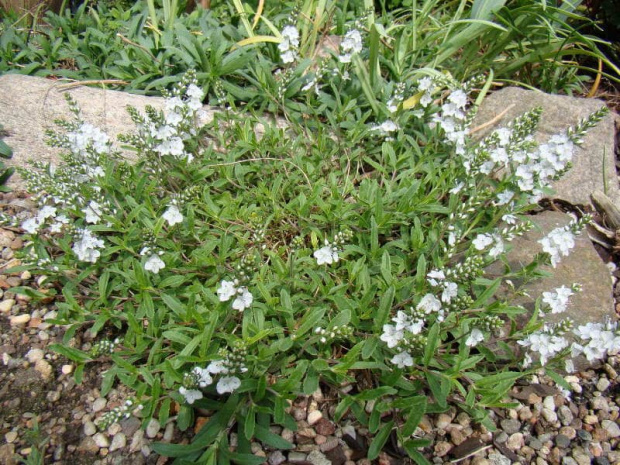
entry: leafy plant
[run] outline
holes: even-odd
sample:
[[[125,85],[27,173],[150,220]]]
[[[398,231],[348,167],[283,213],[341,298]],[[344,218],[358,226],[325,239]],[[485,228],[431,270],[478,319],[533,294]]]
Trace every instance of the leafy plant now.
[[[282,109],[305,97],[315,110],[299,121],[291,117],[285,130],[266,119],[225,109],[204,126],[200,108],[203,94],[191,72],[167,96],[166,111],[131,112],[138,131],[122,140],[134,147],[139,158],[135,165],[120,158],[103,132],[80,119],[75,103],[70,103],[78,119],[62,123],[65,132],[50,134],[52,143],[65,148],[64,163],[53,171],[41,165],[21,172],[41,204],[38,214],[20,225],[32,236],[33,246],[22,259],[28,269],[54,277],[62,291],[57,322],[70,325],[63,342],[53,348],[76,363],[77,380],[92,362],[105,355],[114,365],[103,374],[102,396],[120,381],[135,391],[135,400],[99,418],[101,428],[131,413],[165,422],[178,404],[177,424],[183,431],[192,425],[195,406],[213,413],[190,445],[156,444],[155,451],[187,463],[214,463],[220,460],[257,464],[265,459],[251,455],[252,440],[277,450],[292,446],[268,428],[273,423],[295,430],[288,406],[297,395],[314,393],[320,383],[336,392],[346,384],[354,387],[336,407],[336,421],[352,415],[374,434],[368,458],[376,458],[393,431],[413,459],[424,462],[417,448],[427,444],[411,437],[423,413],[442,411],[455,404],[489,427],[485,408],[505,406],[504,397],[515,381],[543,365],[549,371],[570,352],[564,335],[570,325],[544,326],[544,311],[562,312],[575,289],[559,288],[547,294],[525,327],[517,318],[526,311],[512,301],[522,288],[498,296],[498,289],[518,277],[524,284],[539,276],[538,265],[560,262],[587,218],[550,232],[529,265],[491,277],[484,272],[488,264],[501,260],[511,241],[530,227],[526,216],[550,181],[568,167],[574,144],[605,114],[602,110],[539,149],[530,139],[541,113],[535,110],[476,144],[466,139],[468,94],[480,81],[461,84],[440,74],[420,78],[412,89],[388,83],[373,103],[379,112],[362,111],[345,86],[362,87],[367,74],[357,60],[362,51],[353,39],[342,60],[333,59],[332,66],[339,71],[301,91],[302,82],[288,81]],[[615,327],[593,326],[577,328],[589,358],[620,345]],[[76,332],[89,331],[98,341],[88,353],[67,345]],[[230,449],[229,431],[239,434],[236,448]],[[405,109],[408,94],[422,95]],[[370,416],[363,409],[369,401],[375,404]],[[589,343],[607,340],[609,347]],[[357,387],[362,376],[367,388]]]
[[[8,192],[10,189],[5,185],[10,177],[15,171],[13,167],[5,168],[4,163],[0,160],[0,192]],[[3,129],[2,125],[0,125],[0,158],[8,159],[12,157],[12,150],[5,142],[1,140],[1,137],[5,135]]]

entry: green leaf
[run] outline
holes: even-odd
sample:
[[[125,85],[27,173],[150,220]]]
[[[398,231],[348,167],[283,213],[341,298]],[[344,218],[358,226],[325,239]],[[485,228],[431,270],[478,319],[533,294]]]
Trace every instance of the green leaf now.
[[[397,393],[397,390],[389,386],[381,386],[381,387],[369,390],[365,390],[359,394],[355,395],[354,397],[356,401],[367,401],[372,400],[388,395],[392,395]]]
[[[431,463],[416,449],[423,446],[419,446],[417,440],[409,440],[404,443],[403,446],[410,458],[414,460],[417,465],[431,465]]]
[[[193,411],[192,407],[185,405],[181,405],[177,420],[177,424],[180,430],[183,431],[187,430],[192,424],[194,419]]]
[[[417,396],[410,399],[409,400],[411,407],[407,413],[407,419],[401,430],[401,432],[404,437],[408,437],[412,435],[417,427],[423,416],[426,411],[427,402],[427,398],[424,396]]]
[[[424,352],[423,363],[427,368],[436,351],[440,341],[439,339],[440,327],[439,323],[435,323],[429,331],[428,335],[427,342]]]
[[[291,449],[295,446],[289,442],[285,440],[280,436],[273,433],[267,428],[263,426],[257,424],[255,427],[255,435],[256,439],[260,440],[265,444],[277,450],[286,450]]]
[[[52,350],[68,358],[69,359],[79,363],[83,363],[92,359],[89,355],[82,351],[77,349],[62,345],[58,344],[53,344],[48,347]]]
[[[255,410],[254,406],[250,406],[248,410],[247,414],[244,418],[244,428],[243,430],[245,436],[250,442],[254,436],[255,429],[256,423]]]
[[[302,319],[300,324],[298,328],[295,332],[295,335],[298,340],[300,336],[303,336],[307,332],[316,327],[317,323],[322,319],[325,313],[326,309],[325,308],[315,309],[311,311],[306,313]]]
[[[163,293],[161,297],[164,302],[174,313],[183,318],[185,314],[186,310],[185,306],[175,297],[171,296],[167,294]]]
[[[373,439],[369,447],[367,457],[369,460],[373,460],[377,458],[382,450],[388,439],[390,435],[392,428],[394,424],[394,421],[390,421],[381,428],[377,434]]]
[[[442,375],[438,373],[432,372],[426,372],[425,375],[430,388],[432,393],[438,405],[443,408],[447,407],[447,397],[450,391],[451,383],[449,379]]]
[[[470,18],[472,19],[487,20],[491,19],[492,15],[498,10],[504,6],[507,0],[474,0],[471,9]]]
[[[392,285],[385,291],[380,300],[379,307],[375,317],[374,330],[381,333],[383,326],[388,320],[394,299],[395,293],[395,287]]]
[[[383,277],[387,285],[390,286],[393,280],[391,268],[391,260],[389,252],[385,250],[382,256],[382,260],[380,270]]]
[[[476,300],[472,305],[472,308],[476,308],[479,307],[484,306],[487,301],[493,296],[498,289],[501,283],[502,278],[498,278],[494,280]]]

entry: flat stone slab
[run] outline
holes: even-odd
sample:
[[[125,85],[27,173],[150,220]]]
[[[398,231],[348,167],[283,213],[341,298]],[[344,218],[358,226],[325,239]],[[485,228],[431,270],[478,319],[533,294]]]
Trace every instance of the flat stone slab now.
[[[575,238],[575,246],[567,257],[562,256],[556,267],[547,266],[540,268],[553,275],[539,279],[526,285],[525,290],[530,297],[519,297],[516,302],[529,310],[529,315],[519,320],[524,323],[528,320],[534,309],[534,301],[545,292],[550,292],[562,286],[570,287],[576,283],[582,285],[582,291],[574,294],[569,300],[569,305],[565,312],[557,314],[547,313],[543,320],[552,323],[557,323],[567,318],[573,319],[575,327],[591,322],[604,322],[606,318],[616,319],[613,296],[613,286],[611,272],[600,258],[585,230]],[[506,256],[512,271],[516,271],[529,264],[536,253],[542,252],[542,245],[537,242],[554,229],[568,224],[572,219],[569,215],[559,212],[547,211],[530,218],[537,227],[511,242],[512,249]],[[497,262],[487,269],[490,276],[497,274],[503,269],[503,263]],[[575,362],[578,369],[587,366],[585,358],[581,357]],[[515,287],[523,284],[515,281]]]
[[[73,115],[69,110],[64,94],[69,93],[81,108],[83,120],[98,127],[108,134],[112,141],[116,141],[119,134],[133,132],[135,126],[125,108],[130,105],[143,112],[147,105],[163,110],[164,102],[163,97],[152,97],[129,94],[124,92],[84,86],[77,83],[69,83],[36,77],[13,74],[0,76],[0,122],[9,135],[2,139],[13,149],[13,157],[5,161],[5,165],[26,167],[30,159],[45,162],[58,163],[59,149],[47,146],[45,133],[46,129],[58,129],[53,121],[57,119],[73,120]],[[9,180],[9,186],[16,189],[23,189],[24,185],[16,172]],[[203,108],[209,112],[209,107]]]
[[[505,126],[515,118],[537,107],[542,107],[543,111],[540,125],[535,137],[538,142],[546,142],[551,135],[565,132],[568,127],[576,125],[582,119],[605,105],[601,100],[546,94],[539,91],[527,90],[515,87],[509,87],[493,93],[486,98],[481,105],[472,127],[480,125],[492,120],[506,110],[506,114],[493,126],[482,134],[486,135],[493,129]],[[603,192],[616,202],[620,202],[620,189],[618,185],[618,176],[615,166],[615,137],[614,116],[610,113],[594,128],[588,132],[581,147],[576,149],[573,161],[573,166],[563,178],[553,185],[557,195],[553,196],[576,205],[591,205],[590,194],[596,190]]]

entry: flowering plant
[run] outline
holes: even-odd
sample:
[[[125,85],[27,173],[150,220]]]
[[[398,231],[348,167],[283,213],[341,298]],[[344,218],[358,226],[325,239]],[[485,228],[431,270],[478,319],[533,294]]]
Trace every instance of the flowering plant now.
[[[526,309],[494,295],[507,276],[488,279],[485,268],[505,255],[512,240],[530,228],[526,214],[549,187],[550,182],[569,168],[573,147],[604,112],[598,112],[574,128],[538,146],[531,138],[541,112],[533,111],[476,143],[468,139],[467,99],[477,82],[458,83],[432,73],[412,82],[389,86],[376,114],[363,116],[327,109],[333,123],[331,130],[321,129],[320,120],[290,124],[285,131],[265,119],[223,109],[206,125],[201,111],[202,92],[191,71],[168,94],[164,111],[149,108],[145,115],[129,109],[138,130],[121,140],[134,147],[139,159],[133,164],[121,158],[104,132],[81,120],[74,102],[75,122],[63,123],[64,133],[52,134],[52,143],[65,149],[61,166],[22,171],[41,209],[21,225],[34,241],[25,259],[29,268],[57,279],[65,301],[59,303],[59,322],[70,325],[67,342],[76,331],[113,334],[119,340],[105,346],[115,366],[103,374],[103,395],[117,380],[134,389],[145,422],[154,415],[165,421],[178,404],[178,424],[183,430],[192,424],[195,406],[215,411],[191,447],[158,445],[159,452],[195,461],[204,453],[221,453],[234,460],[248,458],[250,440],[257,439],[276,449],[292,446],[269,432],[264,419],[295,429],[295,423],[287,410],[289,401],[300,393],[311,394],[321,383],[337,391],[355,383],[360,373],[370,371],[374,389],[363,392],[354,387],[336,408],[336,420],[353,411],[377,435],[370,455],[378,454],[393,427],[410,455],[419,459],[412,436],[423,411],[439,411],[453,401],[484,425],[487,406],[495,406],[517,378],[562,360],[571,351],[591,359],[620,348],[620,339],[613,324],[581,327],[574,332],[582,341],[571,346],[564,336],[569,324],[517,326],[515,317]],[[541,251],[521,272],[533,277],[539,264],[557,265],[575,244],[573,238],[589,219],[585,216],[541,239]],[[331,57],[341,78],[360,52],[358,32],[349,34],[341,55]],[[542,311],[563,312],[574,289],[560,288],[544,294]],[[98,355],[59,345],[56,350],[79,363],[76,377]],[[244,440],[231,452],[224,433],[234,423]],[[406,93],[420,94],[419,105],[411,112],[402,108]],[[295,34],[288,29],[284,55],[295,50]],[[321,100],[322,73],[315,74],[317,89],[308,98]],[[359,410],[362,402],[376,401],[371,417]]]

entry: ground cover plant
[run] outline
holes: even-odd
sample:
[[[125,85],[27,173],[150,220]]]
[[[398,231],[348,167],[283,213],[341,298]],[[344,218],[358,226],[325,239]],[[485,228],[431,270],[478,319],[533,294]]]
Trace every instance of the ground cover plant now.
[[[136,2],[128,8],[119,3],[84,3],[76,12],[46,13],[42,25],[38,14],[32,17],[7,14],[0,26],[0,73],[12,72],[84,80],[103,80],[106,86],[157,96],[161,88],[178,81],[187,69],[197,69],[197,79],[211,102],[217,103],[223,95],[222,86],[235,103],[260,109],[275,105],[263,88],[281,61],[277,45],[282,39],[280,26],[293,17],[300,32],[299,56],[313,61],[328,36],[346,34],[348,25],[357,18],[366,17],[360,29],[369,34],[369,83],[375,91],[379,69],[392,80],[405,81],[412,69],[424,67],[449,71],[457,80],[468,80],[481,69],[494,69],[496,81],[518,82],[556,92],[581,92],[585,82],[598,73],[598,69],[584,69],[575,62],[579,56],[601,61],[603,75],[618,80],[618,69],[599,49],[600,40],[579,31],[591,23],[577,7],[579,2],[563,2],[559,8],[539,1],[504,1],[446,2],[435,0],[409,3],[382,16],[373,13],[373,2],[367,0],[343,2],[329,1],[279,2],[254,11],[248,2],[214,2],[211,10],[196,9],[187,15],[182,2]]]
[[[412,436],[422,415],[456,405],[484,425],[488,407],[506,406],[504,396],[515,381],[542,368],[561,383],[553,369],[578,353],[592,360],[620,347],[620,339],[614,323],[593,323],[572,329],[568,320],[554,326],[545,322],[545,313],[563,313],[578,285],[548,290],[536,304],[536,311],[524,324],[525,309],[514,302],[522,287],[497,295],[498,288],[538,278],[540,264],[558,264],[574,245],[574,237],[588,220],[586,216],[553,231],[540,241],[540,252],[524,268],[512,269],[505,263],[501,275],[488,275],[487,266],[503,259],[512,239],[531,227],[527,216],[552,182],[569,168],[575,144],[605,114],[605,109],[538,146],[531,137],[541,113],[536,109],[478,142],[468,137],[469,103],[491,84],[491,75],[463,83],[427,67],[406,81],[376,80],[382,88],[371,101],[365,89],[371,72],[363,59],[369,37],[352,24],[339,48],[317,68],[298,66],[302,35],[294,25],[286,24],[275,47],[283,62],[273,96],[286,120],[283,127],[266,118],[223,107],[209,123],[202,111],[203,90],[192,71],[168,93],[165,111],[131,112],[137,130],[121,141],[135,149],[136,163],[121,158],[103,131],[82,120],[73,101],[75,120],[61,123],[62,131],[50,134],[52,144],[64,148],[63,164],[22,171],[40,208],[38,214],[19,225],[33,237],[29,253],[22,257],[25,267],[58,283],[58,323],[69,325],[64,343],[54,349],[77,363],[77,380],[93,360],[108,356],[115,366],[102,374],[102,396],[118,381],[133,389],[136,398],[98,418],[101,428],[128,415],[165,420],[175,413],[181,430],[191,427],[196,406],[214,412],[190,445],[156,444],[157,452],[178,458],[180,463],[261,462],[249,452],[254,439],[279,450],[292,445],[268,430],[271,422],[296,429],[287,407],[298,394],[314,392],[320,382],[337,389],[349,383],[355,387],[336,407],[336,421],[350,412],[375,435],[368,456],[375,459],[392,433],[414,460],[426,463],[417,448],[427,443]],[[89,352],[72,347],[71,338],[79,331],[90,331],[97,341]],[[295,105],[305,100],[306,118],[298,118]],[[228,433],[238,432],[237,447],[230,449]],[[371,414],[364,411],[366,401],[376,402]],[[361,106],[355,95],[370,102]],[[19,287],[12,291],[37,294]]]

